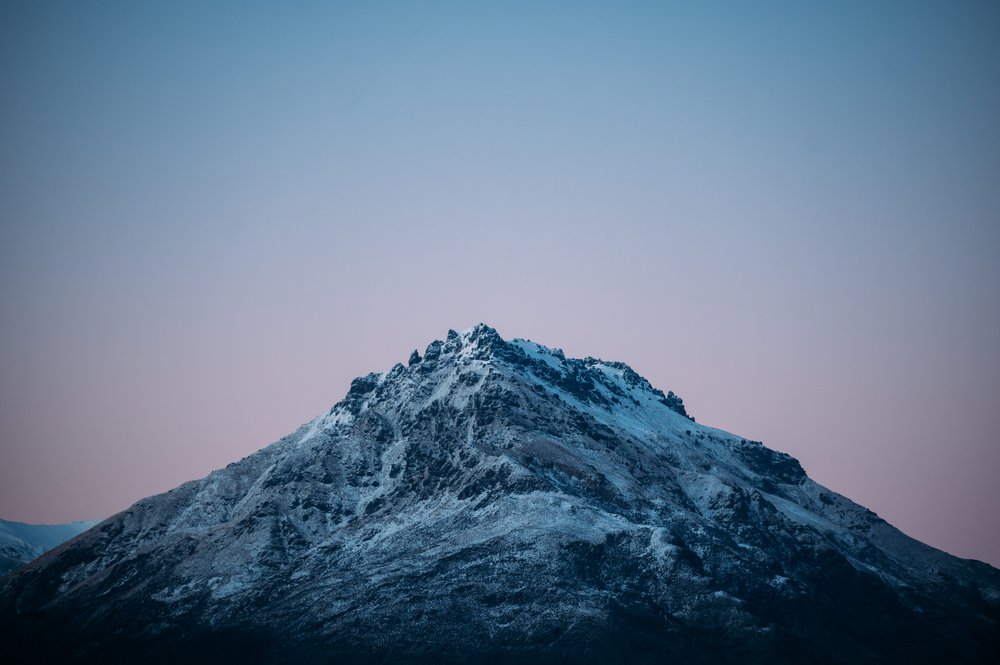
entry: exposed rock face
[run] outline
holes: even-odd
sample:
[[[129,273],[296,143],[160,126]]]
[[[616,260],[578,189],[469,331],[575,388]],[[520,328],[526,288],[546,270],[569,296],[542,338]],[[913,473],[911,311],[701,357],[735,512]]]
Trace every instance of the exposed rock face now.
[[[794,458],[692,421],[678,396],[665,395],[623,363],[568,359],[560,352],[521,340],[506,342],[485,325],[434,342],[404,365],[354,380],[343,402],[286,438],[205,478],[136,504],[0,582],[0,626],[21,660],[107,661],[392,662],[646,662],[996,663],[1000,614],[1000,572],[983,563],[958,559],[909,538],[861,506],[811,481]]]

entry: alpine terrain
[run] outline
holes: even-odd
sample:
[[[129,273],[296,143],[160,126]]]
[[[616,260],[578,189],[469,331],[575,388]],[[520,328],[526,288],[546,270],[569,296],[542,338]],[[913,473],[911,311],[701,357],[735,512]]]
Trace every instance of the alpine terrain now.
[[[525,340],[506,341],[482,324],[413,353],[407,365],[355,379],[343,401],[287,437],[211,475],[138,503],[0,580],[0,628],[9,662],[185,662],[836,663],[991,663],[1000,655],[1000,571],[980,562],[960,559],[913,540],[866,509],[810,480],[795,459],[752,441],[694,422],[679,396],[658,390],[624,363],[574,358]]]
[[[28,524],[0,519],[0,576],[36,558],[46,551],[87,530],[99,522],[95,521],[82,521],[53,525]]]

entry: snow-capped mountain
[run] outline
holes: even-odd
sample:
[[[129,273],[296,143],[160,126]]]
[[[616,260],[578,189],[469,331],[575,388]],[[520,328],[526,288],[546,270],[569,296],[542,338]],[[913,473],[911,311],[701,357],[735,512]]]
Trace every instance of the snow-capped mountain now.
[[[80,521],[64,524],[50,525],[28,524],[0,519],[0,576],[33,560],[45,552],[70,539],[94,526],[99,521]]]
[[[344,400],[291,435],[234,464],[135,505],[0,582],[0,626],[23,660],[91,661],[410,662],[649,662],[996,663],[1000,615],[1000,571],[980,562],[959,559],[912,540],[868,510],[810,480],[796,460],[756,442],[693,422],[679,397],[659,391],[624,363],[566,358],[562,352],[523,340],[506,341],[483,324],[430,345],[388,371],[354,379]]]

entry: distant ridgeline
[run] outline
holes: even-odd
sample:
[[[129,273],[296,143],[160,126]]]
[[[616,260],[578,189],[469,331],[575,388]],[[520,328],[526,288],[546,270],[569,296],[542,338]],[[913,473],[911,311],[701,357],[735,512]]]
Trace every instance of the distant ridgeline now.
[[[42,554],[94,526],[99,521],[81,521],[56,525],[38,525],[9,521],[0,519],[0,575],[5,574],[33,560]]]

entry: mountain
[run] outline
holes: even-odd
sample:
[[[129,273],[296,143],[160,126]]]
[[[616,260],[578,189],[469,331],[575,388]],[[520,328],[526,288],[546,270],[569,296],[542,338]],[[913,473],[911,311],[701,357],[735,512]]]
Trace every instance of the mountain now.
[[[982,563],[954,557],[909,538],[870,511],[810,480],[796,459],[755,442],[694,422],[680,397],[658,390],[624,363],[574,358],[525,340],[506,341],[483,324],[432,344],[386,372],[356,378],[342,401],[292,434],[233,465],[135,505],[0,581],[0,628],[21,662],[58,662],[577,663],[997,663],[1000,614],[1000,571]]]
[[[0,519],[0,576],[33,560],[45,552],[85,531],[98,523],[97,521],[79,521],[65,524],[51,525],[38,525],[4,520]]]

